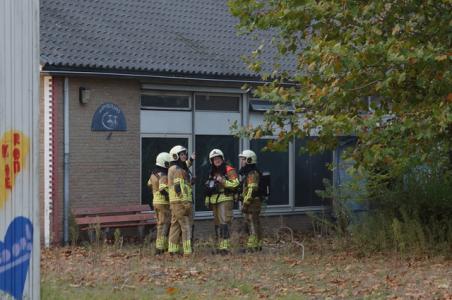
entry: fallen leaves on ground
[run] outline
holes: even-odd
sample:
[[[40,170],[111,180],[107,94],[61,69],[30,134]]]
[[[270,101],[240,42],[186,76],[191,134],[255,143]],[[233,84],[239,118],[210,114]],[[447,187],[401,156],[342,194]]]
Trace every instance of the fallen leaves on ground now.
[[[398,299],[402,298],[431,299],[452,299],[452,262],[442,257],[426,258],[402,258],[395,254],[377,254],[367,257],[361,257],[349,252],[325,251],[320,255],[313,249],[308,249],[304,260],[301,259],[298,252],[291,253],[268,247],[260,253],[236,254],[225,256],[211,255],[209,249],[200,249],[191,257],[152,256],[150,249],[140,245],[130,245],[121,249],[112,246],[92,247],[68,247],[43,250],[41,264],[43,286],[50,287],[54,292],[64,294],[66,299],[83,299],[83,293],[102,289],[102,298],[108,299],[110,294],[124,292],[127,299],[145,299],[149,296],[168,298],[175,297],[203,299],[220,298],[249,298],[258,299],[287,297],[324,298],[358,298],[369,297]]]

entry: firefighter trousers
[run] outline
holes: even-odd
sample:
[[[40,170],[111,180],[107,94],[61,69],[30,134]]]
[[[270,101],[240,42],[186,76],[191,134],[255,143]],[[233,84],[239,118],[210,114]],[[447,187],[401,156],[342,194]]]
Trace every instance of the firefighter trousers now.
[[[167,250],[168,246],[168,238],[171,221],[171,217],[170,206],[169,204],[155,204],[154,207],[155,213],[157,220],[157,230],[156,245],[156,249],[161,250]]]
[[[261,247],[261,241],[262,237],[260,221],[261,202],[258,198],[254,198],[248,203],[243,210],[245,220],[247,224],[249,232],[249,235],[246,247],[252,249],[257,249]]]
[[[230,229],[232,224],[233,212],[233,200],[227,200],[211,205],[214,217],[215,231],[216,236],[218,243],[218,249],[223,250],[230,250]]]
[[[192,203],[188,201],[175,201],[170,203],[171,215],[171,224],[169,236],[169,244],[168,251],[171,253],[176,253],[180,251],[180,245],[182,241],[182,249],[184,254],[192,254],[191,238],[192,240],[192,223],[193,225],[192,216]]]

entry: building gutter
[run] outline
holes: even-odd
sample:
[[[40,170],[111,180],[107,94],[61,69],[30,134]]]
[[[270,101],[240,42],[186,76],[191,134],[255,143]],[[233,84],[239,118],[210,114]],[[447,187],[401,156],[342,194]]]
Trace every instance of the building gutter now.
[[[90,71],[60,70],[46,70],[44,69],[40,72],[45,75],[56,76],[82,76],[105,77],[127,78],[157,80],[179,80],[199,82],[207,83],[210,82],[214,83],[233,84],[237,85],[241,84],[262,85],[271,82],[262,80],[248,79],[245,78],[241,79],[215,78],[209,77],[193,77],[181,75],[176,76],[149,74],[126,73],[114,72]],[[283,85],[296,86],[296,84],[289,82]]]
[[[67,245],[69,241],[69,204],[70,206],[69,197],[69,81],[68,77],[65,77],[64,80],[63,99],[64,115],[64,177],[63,214],[63,236],[64,244]]]

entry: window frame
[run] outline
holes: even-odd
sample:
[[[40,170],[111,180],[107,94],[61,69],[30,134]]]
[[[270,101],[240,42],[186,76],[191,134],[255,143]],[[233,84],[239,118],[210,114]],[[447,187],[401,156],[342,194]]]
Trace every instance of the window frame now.
[[[142,90],[140,94],[140,110],[153,110],[176,111],[192,111],[193,104],[192,104],[194,97],[193,98],[193,93],[181,91],[175,91],[153,90]],[[141,100],[142,95],[157,96],[188,96],[188,107],[171,107],[151,106],[143,106],[142,103],[142,98]]]
[[[292,175],[291,169],[296,169],[291,167],[291,150],[292,144],[291,142],[288,146],[287,152],[288,158],[288,171],[287,175],[288,181],[288,203],[286,204],[268,204],[266,205],[267,209],[273,212],[280,211],[285,211],[288,209],[293,212],[294,205],[291,204],[295,204],[293,202],[292,191],[296,187],[292,185],[292,178],[291,173]],[[277,136],[264,136],[257,140],[266,140],[264,141],[270,140],[277,139]],[[259,169],[259,156],[257,152],[258,157],[258,161],[257,165]],[[251,140],[250,139],[249,144],[249,149],[251,149]],[[270,172],[270,176],[272,176],[271,174]]]
[[[197,112],[213,112],[232,113],[242,113],[241,102],[243,98],[241,94],[225,93],[202,92],[201,92],[195,92],[194,94],[193,101],[194,111]],[[238,99],[238,110],[213,110],[198,109],[196,105],[197,99],[196,101],[197,96],[216,96],[233,97],[237,97]]]
[[[251,114],[265,114],[265,111],[253,111],[250,106],[251,100],[258,100],[250,94],[240,89],[214,88],[191,86],[142,84],[140,95],[140,110],[147,111],[183,111],[192,113],[192,123],[196,120],[194,116],[196,112],[207,113],[205,112],[230,113],[240,114],[240,125],[245,126],[250,125]],[[324,211],[331,208],[328,206],[315,206],[297,207],[295,204],[295,176],[296,168],[295,164],[296,152],[295,140],[288,144],[288,204],[283,204],[267,205],[261,216],[293,215],[306,213],[308,211]],[[238,110],[228,111],[218,110],[196,110],[196,95],[210,95],[219,96],[238,97],[239,103]],[[188,107],[181,108],[141,106],[141,95],[163,95],[188,96]],[[143,138],[160,138],[164,137],[173,138],[188,138],[190,152],[196,151],[195,138],[195,124],[192,125],[191,133],[149,133],[140,131],[140,163],[142,163],[142,147],[141,143]],[[213,215],[211,211],[198,211],[194,210],[194,216],[196,220],[208,219],[212,219]],[[243,137],[239,139],[239,153],[245,149],[250,149],[250,140]],[[239,210],[234,210],[234,218],[243,216]],[[275,136],[268,136],[260,138],[265,140],[277,138]],[[194,165],[193,170],[196,175],[196,165]],[[333,179],[336,171],[334,168],[333,173]],[[140,185],[140,200],[142,198]],[[333,163],[335,154],[333,150]],[[140,167],[140,179],[142,171]]]

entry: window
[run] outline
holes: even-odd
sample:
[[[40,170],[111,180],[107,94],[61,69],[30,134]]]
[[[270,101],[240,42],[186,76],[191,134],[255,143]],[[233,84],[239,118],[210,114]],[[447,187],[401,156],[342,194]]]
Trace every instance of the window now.
[[[299,151],[302,146],[306,144],[307,139],[303,140],[297,140],[295,143],[295,207],[329,205],[325,201],[318,196],[315,191],[324,189],[323,179],[326,178],[332,180],[332,173],[326,165],[332,162],[332,152],[327,152],[315,155],[310,155],[307,153],[300,154]]]
[[[270,172],[271,178],[271,194],[267,203],[269,205],[289,205],[289,182],[288,178],[289,174],[289,158],[288,151],[280,152],[262,152],[261,150],[266,146],[267,140],[263,139],[258,140],[250,140],[250,148],[257,154],[258,164],[257,162],[258,167],[261,172]]]
[[[191,96],[187,93],[167,92],[146,92],[141,95],[141,107],[144,109],[153,109],[188,110],[191,108],[190,101]]]
[[[142,204],[148,204],[152,205],[152,199],[153,197],[151,191],[147,186],[147,182],[155,165],[155,160],[157,156],[160,152],[168,152],[173,146],[177,145],[181,145],[188,148],[188,138],[170,138],[148,137],[142,137],[142,170],[141,174],[142,178]]]
[[[205,199],[204,188],[204,184],[208,177],[211,167],[209,159],[209,154],[211,150],[216,148],[222,150],[225,156],[225,160],[232,164],[238,172],[239,140],[233,136],[211,135],[196,135],[196,158],[195,162],[196,172],[196,186],[195,207],[196,211],[204,211],[209,209],[205,207],[204,201]]]
[[[252,98],[254,99],[250,99],[249,103],[249,107],[250,111],[255,112],[265,112],[273,108],[275,105],[274,103],[268,100],[264,100],[258,99]],[[286,104],[282,107],[286,106],[285,107],[284,111],[292,112],[296,111],[295,110],[292,104]]]
[[[236,95],[225,95],[203,94],[197,94],[195,98],[195,102],[196,110],[213,111],[221,111],[240,112],[240,96]]]

